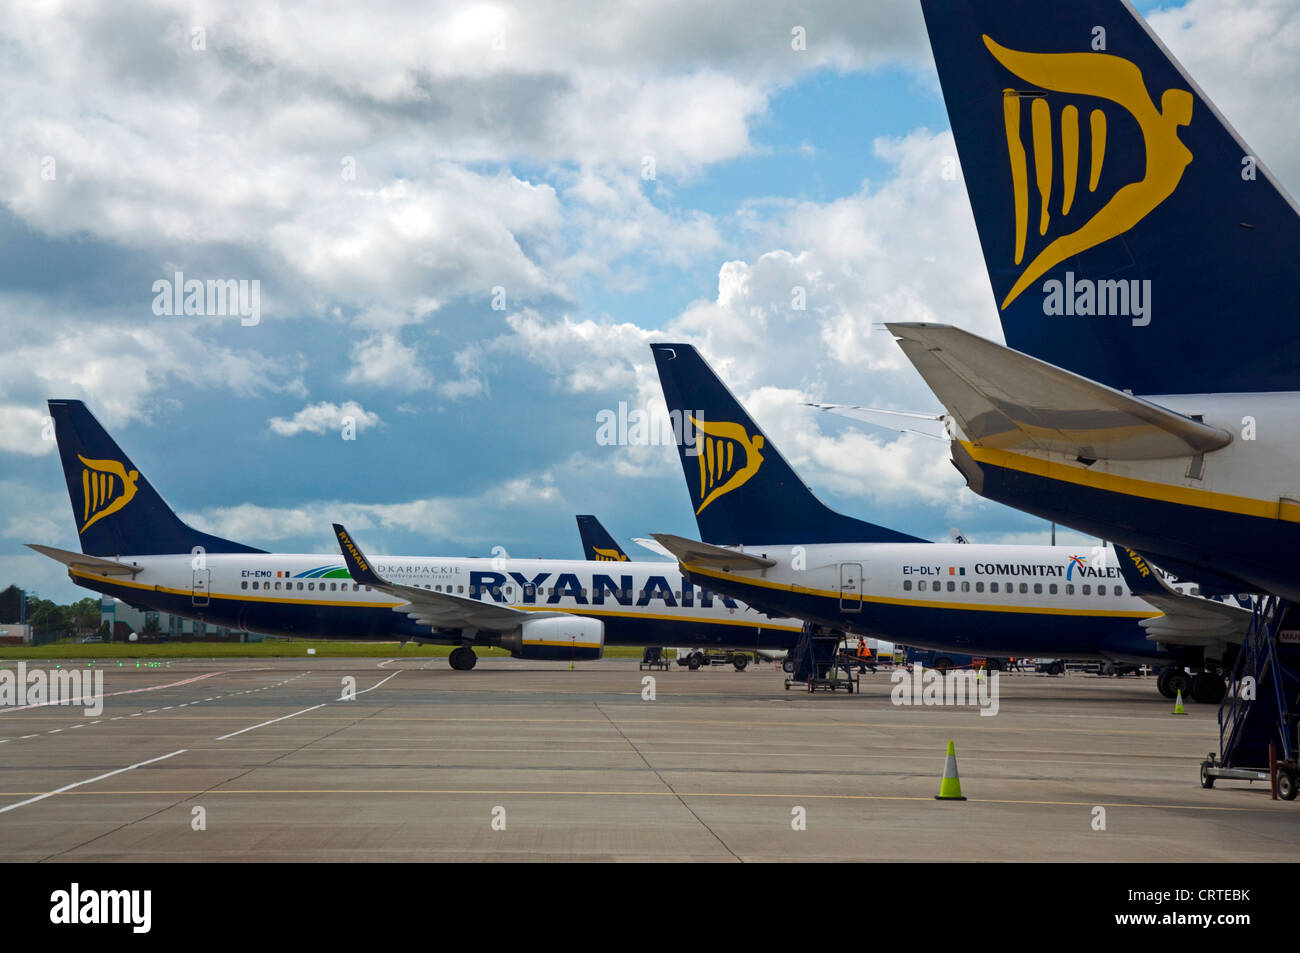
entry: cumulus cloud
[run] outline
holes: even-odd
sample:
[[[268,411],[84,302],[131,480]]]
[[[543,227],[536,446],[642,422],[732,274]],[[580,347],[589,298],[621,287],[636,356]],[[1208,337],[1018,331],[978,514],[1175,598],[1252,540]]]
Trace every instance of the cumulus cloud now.
[[[321,402],[305,406],[290,418],[274,417],[268,421],[270,430],[280,436],[293,436],[306,432],[316,434],[339,431],[349,422],[357,432],[382,424],[379,414],[367,411],[356,401],[348,401],[341,405],[330,402]]]

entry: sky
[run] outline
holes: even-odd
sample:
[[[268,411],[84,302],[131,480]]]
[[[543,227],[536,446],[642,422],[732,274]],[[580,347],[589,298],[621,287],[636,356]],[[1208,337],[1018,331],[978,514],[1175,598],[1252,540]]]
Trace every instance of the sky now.
[[[880,322],[936,320],[1002,340],[962,178],[944,177],[956,154],[916,0],[670,3],[285,3],[257,10],[236,2],[118,2],[0,5],[0,351],[0,581],[64,602],[84,596],[58,565],[25,549],[28,541],[76,550],[76,529],[53,444],[41,438],[46,398],[82,398],[182,518],[202,529],[272,551],[334,553],[330,522],[342,520],[370,553],[577,558],[576,513],[595,513],[629,552],[649,532],[696,533],[673,447],[599,445],[597,415],[620,406],[663,413],[649,342],[686,341],[698,346],[813,490],[835,509],[935,541],[956,527],[977,543],[1047,542],[1048,525],[966,490],[942,442],[881,432],[803,407],[811,399],[939,414],[942,410]],[[1300,0],[1189,0],[1136,5],[1207,94],[1294,195],[1300,178]],[[258,281],[260,317],[157,314],[155,281],[186,278]],[[791,307],[794,287],[806,289],[806,310]]]

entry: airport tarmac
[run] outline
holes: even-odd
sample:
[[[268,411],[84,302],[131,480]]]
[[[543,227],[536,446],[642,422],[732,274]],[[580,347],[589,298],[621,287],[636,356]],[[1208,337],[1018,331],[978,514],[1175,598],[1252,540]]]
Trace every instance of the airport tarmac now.
[[[88,718],[79,707],[0,708],[0,859],[7,861],[692,860],[1248,861],[1293,859],[1300,844],[1300,804],[1270,800],[1266,785],[1227,781],[1210,791],[1198,786],[1198,762],[1217,747],[1217,707],[1193,705],[1179,718],[1149,679],[1003,675],[997,716],[981,716],[976,708],[894,706],[888,674],[863,675],[860,694],[784,691],[782,672],[770,665],[655,672],[655,700],[642,700],[643,677],[635,661],[609,660],[575,666],[486,659],[471,673],[451,671],[445,659],[178,661],[152,668],[106,662],[104,712]],[[948,739],[955,743],[965,802],[936,802]],[[356,699],[339,700],[347,677],[355,678]],[[807,829],[792,829],[801,808]]]

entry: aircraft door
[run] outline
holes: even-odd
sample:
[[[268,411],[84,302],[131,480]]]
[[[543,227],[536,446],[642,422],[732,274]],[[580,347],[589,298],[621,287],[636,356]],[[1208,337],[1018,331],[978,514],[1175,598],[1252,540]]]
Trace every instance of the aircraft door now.
[[[192,606],[197,607],[205,607],[209,605],[210,570],[205,569],[201,570],[193,570],[192,583]]]
[[[861,612],[863,581],[864,577],[862,563],[845,563],[840,565],[840,607],[842,611]]]

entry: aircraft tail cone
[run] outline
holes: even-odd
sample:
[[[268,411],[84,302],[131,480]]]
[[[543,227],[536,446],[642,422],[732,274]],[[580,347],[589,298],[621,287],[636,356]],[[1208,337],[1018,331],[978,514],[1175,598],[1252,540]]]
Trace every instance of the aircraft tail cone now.
[[[1184,707],[1181,690],[1178,690],[1177,694],[1175,707],[1173,713],[1175,715],[1186,715],[1187,713]]]
[[[940,793],[934,798],[938,800],[946,800],[965,801],[966,799],[962,794],[955,753],[955,743],[950,740],[948,744],[943,776],[941,780]]]

